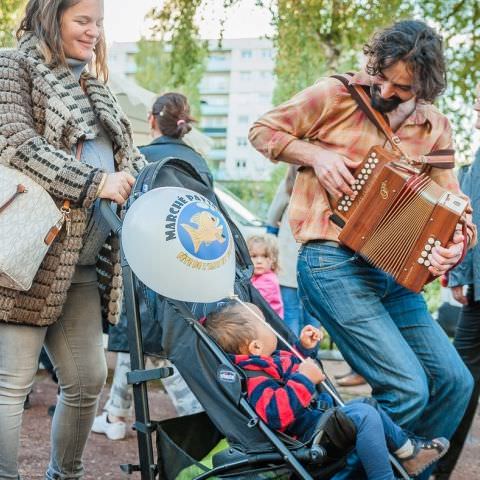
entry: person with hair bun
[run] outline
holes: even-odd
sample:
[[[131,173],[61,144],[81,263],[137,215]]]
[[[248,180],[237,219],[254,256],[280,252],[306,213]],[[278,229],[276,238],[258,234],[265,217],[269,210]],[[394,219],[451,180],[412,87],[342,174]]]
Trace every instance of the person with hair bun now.
[[[193,148],[185,143],[184,139],[185,135],[191,131],[192,125],[195,121],[190,112],[190,107],[187,98],[182,94],[175,92],[168,92],[158,97],[155,101],[149,114],[148,119],[151,130],[151,134],[154,138],[150,144],[139,148],[145,156],[148,162],[152,162],[160,160],[167,157],[177,157],[185,160],[192,164],[209,186],[213,186],[213,176],[204,158]]]

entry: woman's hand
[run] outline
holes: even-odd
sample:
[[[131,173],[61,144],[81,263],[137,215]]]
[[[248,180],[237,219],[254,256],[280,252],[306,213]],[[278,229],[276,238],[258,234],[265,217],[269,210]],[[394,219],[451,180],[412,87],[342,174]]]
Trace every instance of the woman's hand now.
[[[127,172],[122,171],[108,174],[107,175],[105,182],[98,195],[99,198],[107,199],[111,200],[120,205],[122,205],[127,199],[135,182],[135,178]]]

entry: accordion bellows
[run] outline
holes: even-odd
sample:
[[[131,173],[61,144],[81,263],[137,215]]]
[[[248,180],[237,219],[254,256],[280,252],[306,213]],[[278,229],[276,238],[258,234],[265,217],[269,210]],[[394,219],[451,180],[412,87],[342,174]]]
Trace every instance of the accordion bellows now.
[[[381,147],[374,147],[354,173],[355,181],[353,188],[358,194],[355,198],[344,196],[334,203],[332,220],[343,227],[338,239],[341,243],[359,254],[372,265],[392,275],[398,283],[416,292],[421,291],[425,284],[434,278],[427,268],[431,265],[427,257],[435,245],[445,246],[452,237],[456,226],[468,205],[467,200],[442,188],[427,175],[403,162],[394,154]]]

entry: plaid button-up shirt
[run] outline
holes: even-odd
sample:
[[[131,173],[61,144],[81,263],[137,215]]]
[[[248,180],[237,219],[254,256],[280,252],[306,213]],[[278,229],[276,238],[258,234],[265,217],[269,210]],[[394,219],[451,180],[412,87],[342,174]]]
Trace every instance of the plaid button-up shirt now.
[[[371,147],[379,145],[391,149],[384,135],[366,116],[346,88],[338,79],[326,78],[299,93],[291,99],[267,113],[254,123],[250,130],[249,138],[253,146],[269,159],[275,162],[281,159],[282,151],[294,140],[300,140],[314,144],[342,155],[359,164],[363,161]],[[311,240],[322,239],[337,241],[340,230],[329,218],[332,212],[329,195],[319,182],[311,167],[299,169],[289,207],[290,225],[297,241],[304,243]],[[414,110],[406,119],[395,133],[401,140],[402,150],[408,155],[414,157],[427,154],[436,150],[452,148],[452,133],[448,119],[433,105],[418,101]],[[460,192],[457,180],[452,170],[444,170],[433,168],[430,175],[436,182],[448,190],[456,193]],[[371,85],[371,78],[365,73],[361,72],[352,76],[351,83],[363,85]]]

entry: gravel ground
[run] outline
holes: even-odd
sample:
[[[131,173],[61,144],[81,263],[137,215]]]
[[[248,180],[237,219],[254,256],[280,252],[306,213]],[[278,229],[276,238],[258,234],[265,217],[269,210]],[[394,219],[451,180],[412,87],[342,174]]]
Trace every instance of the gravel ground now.
[[[20,462],[20,472],[24,480],[42,480],[49,456],[49,435],[51,419],[47,414],[47,407],[55,402],[56,392],[56,385],[43,373],[39,373],[31,399],[32,408],[25,412],[21,439]],[[128,476],[122,473],[118,466],[122,463],[137,463],[137,452],[136,437],[134,431],[130,431],[123,441],[110,441],[103,435],[91,434],[84,457],[86,472],[84,480],[131,479],[140,479],[139,473]],[[480,457],[478,453],[480,444],[480,420],[478,414],[456,471],[451,480],[471,480],[480,479]],[[174,416],[174,408],[165,393],[158,387],[149,389],[151,417],[158,420]],[[327,371],[331,375],[342,373],[348,369],[343,362],[325,362]],[[346,397],[351,397],[368,394],[368,387],[355,387],[347,389],[343,389],[342,394]],[[101,401],[102,405],[107,400],[109,384],[104,390]]]

